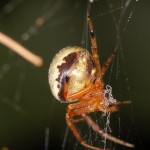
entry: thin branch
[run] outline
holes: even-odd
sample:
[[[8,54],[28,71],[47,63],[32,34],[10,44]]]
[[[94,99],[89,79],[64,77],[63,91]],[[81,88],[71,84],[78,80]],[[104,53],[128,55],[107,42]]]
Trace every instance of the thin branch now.
[[[41,67],[43,64],[43,59],[39,56],[31,52],[20,44],[11,38],[4,34],[5,33],[0,32],[0,43],[11,49],[13,51],[17,53],[17,54],[21,56],[28,61],[37,67]]]
[[[105,137],[107,139],[116,143],[127,147],[134,148],[134,145],[130,143],[126,142],[122,140],[112,136],[106,133],[93,121],[91,117],[85,114],[82,114],[82,116],[86,121],[92,128],[92,129],[103,137]]]

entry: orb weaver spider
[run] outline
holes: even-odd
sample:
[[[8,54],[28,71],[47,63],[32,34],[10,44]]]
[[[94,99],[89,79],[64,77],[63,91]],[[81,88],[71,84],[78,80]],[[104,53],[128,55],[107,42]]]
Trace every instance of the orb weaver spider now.
[[[103,149],[90,145],[84,141],[74,124],[81,121],[85,121],[91,126],[93,130],[100,134],[102,136],[116,143],[132,148],[134,145],[129,143],[107,134],[96,124],[88,114],[92,112],[100,111],[104,113],[118,111],[118,104],[127,104],[131,101],[118,102],[113,98],[112,93],[112,88],[108,85],[104,86],[103,77],[113,59],[115,55],[114,51],[106,61],[102,68],[99,62],[99,58],[97,50],[97,44],[92,21],[89,14],[89,9],[87,15],[87,20],[90,34],[92,49],[92,54],[87,50],[80,47],[74,46],[69,46],[59,51],[54,57],[49,69],[49,82],[52,93],[56,99],[63,103],[70,103],[67,108],[66,117],[66,121],[68,125],[72,131],[74,135],[81,145],[94,150],[101,150]],[[80,118],[75,119],[76,115]]]

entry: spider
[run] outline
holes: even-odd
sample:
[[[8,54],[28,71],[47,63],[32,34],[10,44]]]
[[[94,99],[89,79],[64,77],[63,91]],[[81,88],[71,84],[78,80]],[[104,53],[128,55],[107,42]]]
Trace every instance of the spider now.
[[[75,126],[75,123],[82,121],[86,121],[93,129],[95,131],[110,140],[122,145],[129,147],[134,147],[134,145],[127,142],[121,140],[105,133],[91,118],[88,114],[92,112],[100,111],[105,113],[118,111],[118,105],[121,104],[129,103],[128,101],[118,102],[113,98],[112,94],[112,90],[111,86],[107,85],[105,86],[103,81],[103,77],[115,55],[114,51],[106,61],[102,67],[99,62],[99,58],[97,50],[97,44],[95,35],[93,27],[93,24],[88,11],[87,14],[87,20],[89,29],[92,48],[92,54],[87,50],[77,46],[69,46],[64,48],[57,53],[53,59],[52,63],[50,64],[49,73],[49,82],[52,93],[56,99],[63,103],[72,103],[67,106],[66,121],[68,125],[72,131],[74,135],[81,145],[94,150],[101,150],[103,149],[88,144],[82,137]],[[78,116],[78,118],[74,117]]]

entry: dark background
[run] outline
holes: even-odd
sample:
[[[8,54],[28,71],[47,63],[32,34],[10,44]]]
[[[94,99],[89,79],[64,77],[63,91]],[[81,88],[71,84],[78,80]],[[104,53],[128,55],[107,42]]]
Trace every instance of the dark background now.
[[[36,68],[5,47],[0,45],[1,52],[0,55],[0,149],[4,149],[5,146],[12,150],[29,150],[33,149],[40,150],[44,149],[45,137],[45,130],[49,127],[49,149],[53,150],[60,149],[62,144],[66,128],[65,118],[66,104],[62,104],[55,100],[50,91],[48,83],[48,71],[49,65],[54,55],[61,49],[69,45],[85,46],[85,44],[81,44],[83,37],[85,20],[86,6],[86,0],[78,0],[74,1],[68,0],[32,0],[28,1],[22,0],[0,0],[0,27],[1,31],[13,38],[40,56],[44,58],[44,65],[40,68]],[[122,106],[120,112],[113,116],[111,120],[112,124],[111,128],[114,129],[112,134],[120,137],[125,140],[132,142],[136,145],[136,150],[147,150],[149,145],[150,109],[150,100],[149,96],[150,84],[150,57],[150,18],[150,5],[149,1],[139,0],[139,2],[128,7],[127,14],[123,19],[123,24],[126,28],[125,32],[121,32],[123,52],[124,59],[117,55],[112,73],[109,70],[105,78],[106,85],[111,73],[111,81],[110,83],[113,87],[115,97],[122,100],[127,99],[132,100],[132,104],[128,106]],[[108,6],[105,0],[97,0],[91,7],[91,15],[96,33],[101,61],[103,63],[116,46],[116,28],[112,18],[112,13],[109,12]],[[85,149],[77,143],[71,132],[69,132],[65,148],[68,149]],[[39,28],[33,25],[38,16],[48,17],[44,25]],[[113,0],[114,8],[118,8],[121,4],[120,0]],[[119,19],[120,10],[114,12],[114,15]],[[126,22],[131,12],[133,13],[127,25]],[[92,140],[94,139],[88,136],[88,132],[85,130],[87,137]],[[122,147],[116,147],[116,149],[129,149]],[[108,144],[112,150],[114,145]],[[118,126],[121,130],[117,134]]]

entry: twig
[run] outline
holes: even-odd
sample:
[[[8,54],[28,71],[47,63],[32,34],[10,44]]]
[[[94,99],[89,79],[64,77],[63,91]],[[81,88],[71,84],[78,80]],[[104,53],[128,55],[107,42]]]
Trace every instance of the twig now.
[[[43,59],[39,56],[38,56],[35,54],[31,52],[20,44],[11,38],[4,34],[5,33],[0,32],[0,43],[11,49],[11,50],[15,52],[31,63],[37,67],[41,67],[43,63]]]

